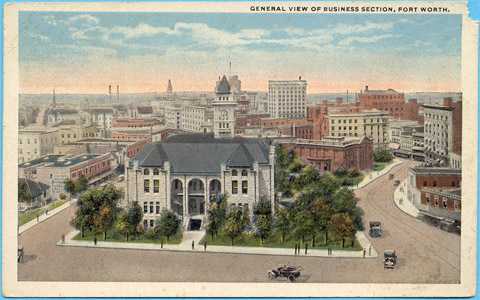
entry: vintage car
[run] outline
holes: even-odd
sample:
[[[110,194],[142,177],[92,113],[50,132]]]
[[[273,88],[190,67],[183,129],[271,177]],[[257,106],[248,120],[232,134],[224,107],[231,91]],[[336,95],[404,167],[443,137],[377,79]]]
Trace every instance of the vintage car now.
[[[284,277],[293,282],[300,276],[301,267],[292,267],[284,265],[277,268],[268,271],[268,276],[270,280],[272,280],[278,277]]]
[[[385,250],[384,255],[384,269],[394,269],[396,264],[397,257],[395,251],[396,250]]]
[[[381,237],[382,232],[381,227],[381,223],[379,222],[370,222],[370,228],[369,233],[371,237]]]
[[[24,250],[23,246],[19,245],[18,247],[17,258],[18,263],[19,263],[23,262],[24,254]]]

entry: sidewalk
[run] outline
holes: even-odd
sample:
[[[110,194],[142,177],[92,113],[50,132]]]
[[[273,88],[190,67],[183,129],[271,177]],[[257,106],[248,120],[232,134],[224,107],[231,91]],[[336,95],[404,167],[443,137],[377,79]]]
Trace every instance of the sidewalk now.
[[[351,187],[351,189],[355,190],[360,189],[366,186],[380,177],[384,176],[385,175],[390,172],[393,168],[404,163],[405,162],[395,159],[394,158],[393,162],[384,169],[379,172],[373,171],[365,175],[364,179],[361,183],[356,186]]]
[[[184,242],[178,245],[168,245],[164,244],[163,247],[159,244],[135,243],[119,243],[98,241],[96,247],[92,241],[81,241],[71,240],[80,232],[74,231],[65,236],[65,245],[61,240],[55,245],[60,246],[88,247],[142,250],[173,251],[191,252],[228,253],[258,255],[271,255],[294,256],[294,249],[288,248],[272,248],[229,246],[212,246],[207,244],[206,251],[203,245],[197,245],[197,240],[193,251],[191,246],[192,236],[188,235],[191,239],[186,239],[187,235],[184,235]],[[366,237],[364,232],[357,232],[356,236],[360,244],[365,250],[365,258],[375,258],[379,255]],[[333,250],[331,257],[358,258],[363,258],[363,251],[343,251]],[[303,248],[298,256],[321,257],[328,257],[328,250],[317,250],[309,248],[306,256]],[[194,236],[200,241],[197,235]],[[192,233],[190,231],[186,233]]]
[[[36,218],[26,223],[19,227],[18,231],[18,235],[29,229],[33,227],[47,219],[71,206],[77,200],[73,199],[70,201],[68,201],[62,205],[55,208],[56,209],[50,210],[48,211],[48,215],[44,213],[42,214],[38,217],[38,222]]]
[[[407,198],[406,186],[408,178],[407,178],[395,189],[394,194],[394,202],[397,207],[405,213],[413,217],[418,217],[419,213],[419,211]]]

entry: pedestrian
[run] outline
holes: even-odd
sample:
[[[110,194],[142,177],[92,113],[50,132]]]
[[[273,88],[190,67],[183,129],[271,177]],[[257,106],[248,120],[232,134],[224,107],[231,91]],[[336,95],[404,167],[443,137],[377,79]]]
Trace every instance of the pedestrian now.
[[[351,248],[355,247],[354,246],[354,238],[351,242]]]
[[[207,249],[207,243],[208,242],[204,241],[204,251],[208,250]]]
[[[94,240],[94,245],[97,245],[97,239],[95,235]]]
[[[371,250],[372,246],[370,244],[369,249],[369,256],[371,256]]]
[[[37,215],[37,216],[36,219],[37,217],[37,222],[39,222],[39,215]]]
[[[163,239],[161,239],[161,249],[163,249]]]
[[[65,236],[62,232],[62,238],[61,236],[62,244],[65,244]]]
[[[365,258],[366,253],[366,249],[363,249],[363,258]]]
[[[192,241],[192,250],[194,250],[194,241]]]
[[[295,244],[295,255],[297,255],[297,244]]]
[[[46,215],[48,215],[48,207],[46,210]]]
[[[308,247],[308,243],[305,243],[305,255],[307,255]]]

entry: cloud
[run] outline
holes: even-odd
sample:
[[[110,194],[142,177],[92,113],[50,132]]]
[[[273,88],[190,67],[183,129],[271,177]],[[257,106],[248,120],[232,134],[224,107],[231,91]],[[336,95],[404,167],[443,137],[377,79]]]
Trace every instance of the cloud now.
[[[41,40],[42,41],[49,41],[50,39],[50,38],[37,33],[29,33],[28,35],[32,38]]]
[[[135,28],[129,27],[114,26],[110,31],[109,29],[108,34],[121,34],[127,39],[139,37],[143,37],[152,36],[162,33],[169,35],[176,35],[180,33],[167,27],[154,27],[147,24],[140,22]]]
[[[42,18],[48,23],[46,24],[53,25],[57,25],[57,21],[55,17],[56,16],[50,15],[45,15],[47,16],[42,16]]]
[[[74,23],[78,21],[81,21],[93,24],[97,24],[99,23],[99,19],[90,15],[86,14],[81,14],[83,15],[78,15],[70,18],[66,21],[63,22],[66,24],[70,24]]]
[[[393,35],[391,34],[384,34],[386,35],[381,35],[366,37],[357,37],[359,36],[350,37],[340,41],[338,44],[341,45],[348,45],[352,43],[352,42],[367,43],[372,43],[382,39],[393,37]]]

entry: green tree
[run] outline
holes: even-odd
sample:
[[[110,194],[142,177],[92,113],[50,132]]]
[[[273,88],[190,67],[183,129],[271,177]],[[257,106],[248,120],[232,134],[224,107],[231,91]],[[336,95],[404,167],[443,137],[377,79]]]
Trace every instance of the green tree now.
[[[312,210],[315,226],[316,228],[325,233],[325,244],[329,243],[328,242],[328,225],[332,215],[332,211],[330,203],[326,198],[321,197],[315,200],[312,204],[311,210]],[[315,241],[315,237],[314,235],[312,247],[314,247]]]
[[[206,233],[210,235],[213,243],[214,236],[218,233],[226,219],[227,211],[227,198],[225,194],[212,196],[208,209],[207,214]]]
[[[381,150],[377,150],[374,154],[374,161],[377,162],[381,162],[388,163],[392,161],[394,157],[390,151],[383,149],[379,149]]]
[[[114,207],[112,207],[106,203],[104,203],[100,208],[98,212],[94,215],[93,219],[93,223],[96,230],[103,233],[103,240],[106,240],[107,234],[107,230],[114,224],[115,218],[115,214]]]
[[[332,216],[332,217],[329,224],[329,232],[337,239],[341,239],[342,241],[342,248],[344,248],[345,237],[346,238],[352,236],[354,231],[354,227],[353,222],[349,216],[345,214],[336,214]]]
[[[18,185],[18,200],[19,202],[23,202],[31,205],[33,201],[33,197],[31,193],[29,191],[28,186],[25,181],[21,181]]]
[[[253,219],[256,229],[256,234],[261,240],[261,245],[263,245],[263,241],[271,234],[273,221],[272,218],[272,210],[271,203],[268,198],[262,197],[259,202],[257,202],[254,208],[254,214]]]
[[[125,215],[125,221],[127,225],[127,242],[128,240],[128,234],[135,234],[135,236],[138,232],[137,228],[138,226],[141,222],[143,218],[143,211],[137,201],[134,201],[129,207],[126,214]]]
[[[349,176],[347,177],[354,178],[358,177],[362,175],[362,173],[359,169],[355,168],[353,168],[349,170],[347,175]]]
[[[82,175],[75,183],[75,194],[80,194],[84,192],[88,187],[88,179],[84,176]]]
[[[364,227],[362,219],[363,211],[357,206],[358,200],[355,196],[354,192],[347,188],[342,188],[337,191],[331,205],[332,210],[333,214],[343,213],[349,215],[354,224],[356,230],[362,230]]]
[[[154,228],[149,228],[146,233],[146,237],[152,240],[152,241],[154,244],[157,239],[158,241],[159,235],[159,234],[157,230],[153,227]]]
[[[305,236],[312,235],[314,234],[315,226],[314,216],[313,215],[311,211],[307,210],[301,210],[295,214],[294,221],[293,220],[294,228],[294,234],[297,239],[301,239],[303,244],[304,242],[305,244]]]
[[[117,221],[115,225],[115,229],[117,233],[123,234],[126,238],[127,243],[128,241],[128,227],[126,219],[126,212],[124,211],[122,211],[117,214]]]
[[[76,188],[76,184],[74,180],[69,178],[65,180],[65,186],[64,188],[66,192],[70,194],[70,198],[74,197],[76,194],[77,189]]]
[[[333,171],[333,175],[340,178],[346,176],[348,173],[348,171],[346,167],[345,166],[341,166],[339,167]]]
[[[160,216],[161,217],[156,220],[156,227],[160,235],[166,237],[168,243],[170,236],[174,235],[178,232],[179,228],[179,222],[178,218],[172,211],[165,209],[163,209]]]
[[[291,229],[290,214],[288,209],[282,209],[276,214],[274,226],[281,233],[282,239],[282,244],[285,240],[285,237]]]
[[[65,193],[61,193],[60,195],[60,199],[63,200],[67,199],[66,198],[66,194]]]
[[[223,234],[231,239],[231,245],[233,246],[235,238],[241,235],[244,230],[244,223],[241,218],[242,218],[242,213],[239,209],[236,209],[228,211],[226,219],[222,229]]]

